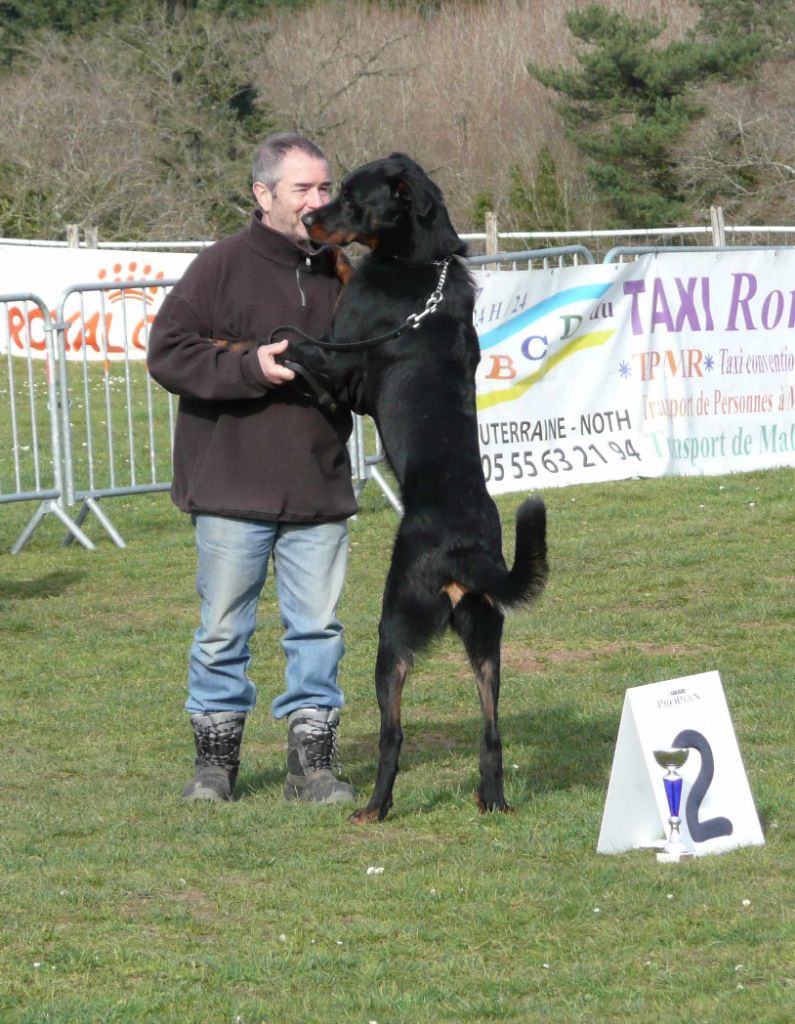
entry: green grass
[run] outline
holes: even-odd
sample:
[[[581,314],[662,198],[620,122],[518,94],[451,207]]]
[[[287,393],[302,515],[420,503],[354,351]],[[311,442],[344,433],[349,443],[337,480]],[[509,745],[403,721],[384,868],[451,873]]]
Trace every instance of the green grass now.
[[[505,635],[502,722],[510,814],[478,817],[473,800],[480,723],[474,681],[452,636],[419,659],[404,698],[405,743],[392,814],[380,826],[352,827],[343,808],[290,806],[281,799],[285,730],[268,715],[283,669],[273,588],[265,589],[252,669],[262,701],[247,725],[238,801],[224,806],[186,806],[179,797],[193,758],[184,702],[185,658],[196,615],[192,537],[188,521],[161,495],[103,503],[130,547],[118,551],[88,519],[98,552],[60,548],[61,527],[49,516],[20,557],[0,554],[3,673],[0,760],[1,851],[0,1018],[5,1024],[218,1024],[480,1022],[791,1022],[795,1003],[795,784],[793,780],[793,470],[725,477],[628,482],[548,491],[551,579],[540,605],[509,617]],[[676,866],[659,865],[648,851],[604,858],[595,849],[625,688],[711,669],[720,671],[767,844]],[[377,717],[371,681],[379,603],[396,518],[371,484],[352,529],[351,565],[341,614],[348,630],[343,682],[348,701],[341,738],[347,773],[365,796],[375,778]],[[0,543],[6,552],[34,506],[2,507]],[[510,548],[516,495],[499,500]]]

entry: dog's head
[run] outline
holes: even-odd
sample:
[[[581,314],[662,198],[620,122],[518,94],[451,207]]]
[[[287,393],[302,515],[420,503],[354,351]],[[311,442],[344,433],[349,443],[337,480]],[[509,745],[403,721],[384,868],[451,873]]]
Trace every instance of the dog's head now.
[[[328,204],[304,216],[303,221],[311,238],[316,242],[344,245],[356,241],[384,255],[397,256],[417,262],[427,262],[466,252],[466,247],[452,227],[441,191],[416,162],[403,153],[393,153],[387,158],[363,165],[352,172],[343,180],[339,194]]]

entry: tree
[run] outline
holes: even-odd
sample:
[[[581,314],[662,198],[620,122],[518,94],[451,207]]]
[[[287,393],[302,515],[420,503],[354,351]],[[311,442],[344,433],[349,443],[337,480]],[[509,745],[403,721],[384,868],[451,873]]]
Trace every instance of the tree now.
[[[125,0],[0,0],[0,64],[9,65],[20,52],[31,35],[43,29],[68,34],[81,30],[102,17],[112,18],[118,16],[126,5]]]
[[[696,0],[701,15],[694,31],[695,38],[731,39],[744,36],[749,38],[761,40],[763,54],[766,60],[784,58],[792,55],[795,44],[793,33],[795,26],[795,11],[792,0]]]
[[[703,206],[720,205],[733,217],[742,216],[747,223],[786,223],[792,219],[795,200],[795,120],[790,102],[795,81],[792,58],[795,48],[795,6],[791,0],[700,0],[701,19],[695,29],[698,33],[717,37],[729,34],[762,35],[765,61],[751,83],[711,85],[708,92],[708,115],[691,128],[677,147],[679,177],[689,194]]]
[[[59,33],[67,38],[90,30],[99,23],[108,23],[122,19],[130,13],[129,0],[0,0],[0,65],[9,65],[24,52],[25,47],[32,37],[43,31]],[[158,0],[157,6],[167,18],[174,18],[191,11],[203,13],[214,17],[249,18],[269,8],[299,9],[311,0]]]
[[[712,78],[729,79],[747,75],[765,58],[770,28],[748,20],[753,5],[742,0],[697,0],[703,16],[693,32],[664,46],[657,43],[665,24],[656,18],[635,18],[597,4],[568,12],[565,20],[570,31],[584,46],[576,51],[577,69],[543,69],[530,61],[529,73],[561,96],[558,106],[568,136],[589,159],[587,175],[616,223],[650,227],[678,223],[686,201],[678,174],[674,146],[704,110],[696,89]]]
[[[544,144],[538,153],[533,181],[528,181],[517,164],[510,167],[509,215],[516,230],[544,231],[554,232],[570,229],[571,217],[565,183],[562,187],[556,163],[548,147]]]
[[[89,43],[52,34],[28,48],[28,70],[7,79],[0,116],[0,233],[19,237],[60,238],[69,222],[97,226],[103,239],[209,238],[237,229],[245,223],[252,205],[248,169],[255,145],[279,125],[253,85],[251,62],[259,58],[267,34],[247,32],[245,23],[186,9],[169,13],[161,3],[151,2],[112,27],[96,27]]]
[[[267,38],[261,30],[257,42],[251,43],[242,23],[212,16],[202,9],[177,11],[166,18],[158,11],[149,14],[143,24],[132,22],[117,33],[153,129],[147,137],[148,153],[162,182],[203,204],[214,233],[226,233],[238,228],[252,206],[248,177],[243,170],[251,159],[254,147],[277,126],[271,111],[252,82],[251,61]]]

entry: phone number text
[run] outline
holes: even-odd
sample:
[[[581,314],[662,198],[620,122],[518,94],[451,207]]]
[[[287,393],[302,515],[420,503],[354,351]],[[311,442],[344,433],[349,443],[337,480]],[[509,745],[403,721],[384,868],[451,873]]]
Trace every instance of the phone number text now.
[[[592,468],[615,461],[641,460],[641,456],[630,439],[618,441],[612,440],[597,444],[592,443],[563,448],[553,446],[542,451],[526,450],[508,453],[482,454],[481,459],[486,482],[500,482],[507,478],[516,480],[537,477],[540,469],[551,474],[563,473]]]

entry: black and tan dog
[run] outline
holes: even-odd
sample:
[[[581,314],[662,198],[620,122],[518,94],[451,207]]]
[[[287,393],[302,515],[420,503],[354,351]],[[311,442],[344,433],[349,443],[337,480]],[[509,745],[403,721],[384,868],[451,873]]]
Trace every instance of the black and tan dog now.
[[[475,795],[480,810],[507,810],[503,788],[502,748],[497,724],[503,607],[529,601],[541,592],[547,576],[544,505],[538,498],[525,501],[517,512],[515,562],[509,571],[503,559],[499,513],[486,488],[479,454],[475,398],[475,374],[480,348],[473,325],[474,287],[462,260],[466,247],[452,227],[440,190],[414,161],[397,153],[351,172],[334,201],[303,218],[314,242],[345,245],[356,240],[371,249],[341,295],[326,349],[308,340],[291,340],[286,355],[327,380],[331,389],[375,420],[391,467],[399,481],[405,512],[398,530],[384,593],[375,676],[381,718],[379,771],[368,806],[353,815],[354,822],[385,818],[390,808],[401,743],[401,693],[415,653],[449,625],[461,637],[476,676],[484,722],[480,751],[480,783]]]

